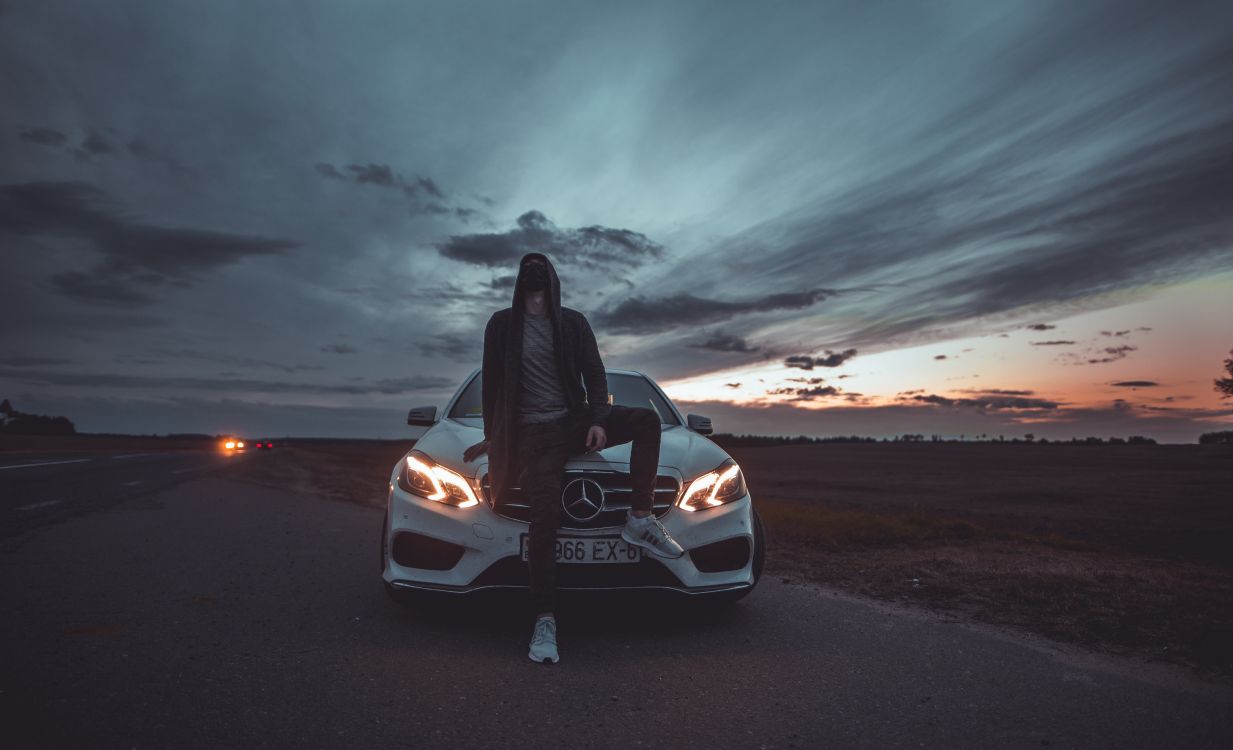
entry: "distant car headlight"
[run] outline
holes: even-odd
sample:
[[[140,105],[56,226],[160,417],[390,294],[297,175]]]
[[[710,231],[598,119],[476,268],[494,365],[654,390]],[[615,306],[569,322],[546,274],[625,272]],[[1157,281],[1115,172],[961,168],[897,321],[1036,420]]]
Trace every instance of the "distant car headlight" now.
[[[398,486],[406,492],[461,508],[471,507],[480,504],[475,492],[465,477],[456,472],[433,462],[424,452],[414,450],[403,460],[397,479]]]
[[[747,494],[747,488],[741,470],[734,460],[729,458],[717,468],[698,477],[691,482],[677,504],[684,510],[693,512],[717,506],[739,499]]]

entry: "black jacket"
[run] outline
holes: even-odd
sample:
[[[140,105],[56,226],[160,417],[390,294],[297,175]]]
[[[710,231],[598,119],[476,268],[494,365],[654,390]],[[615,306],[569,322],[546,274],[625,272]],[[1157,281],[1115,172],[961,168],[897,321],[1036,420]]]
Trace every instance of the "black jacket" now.
[[[522,468],[517,465],[518,447],[518,427],[517,412],[520,384],[524,306],[524,265],[528,258],[537,256],[546,262],[549,282],[545,294],[545,307],[553,328],[554,347],[561,384],[570,412],[575,414],[586,413],[592,425],[605,426],[610,409],[606,377],[595,337],[585,316],[577,310],[561,306],[559,280],[552,264],[542,253],[528,253],[521,259],[511,307],[498,310],[492,314],[485,328],[482,367],[482,405],[485,439],[489,441],[489,478],[494,500],[501,501],[508,486],[516,484]]]

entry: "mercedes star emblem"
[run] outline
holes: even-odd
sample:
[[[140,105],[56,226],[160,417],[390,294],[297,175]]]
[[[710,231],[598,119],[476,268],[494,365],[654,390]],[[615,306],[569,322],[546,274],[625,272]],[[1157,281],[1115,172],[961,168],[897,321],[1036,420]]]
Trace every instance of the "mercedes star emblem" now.
[[[562,505],[564,510],[569,517],[580,522],[588,521],[596,517],[603,508],[604,494],[601,486],[595,480],[580,478],[569,482],[562,491]]]

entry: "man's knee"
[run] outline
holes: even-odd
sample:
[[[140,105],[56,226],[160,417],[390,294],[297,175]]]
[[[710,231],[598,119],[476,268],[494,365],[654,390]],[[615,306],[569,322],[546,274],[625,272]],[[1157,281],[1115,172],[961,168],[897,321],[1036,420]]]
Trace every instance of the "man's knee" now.
[[[659,414],[652,409],[647,407],[634,407],[633,412],[634,422],[640,429],[649,431],[653,428],[658,433],[660,424]]]

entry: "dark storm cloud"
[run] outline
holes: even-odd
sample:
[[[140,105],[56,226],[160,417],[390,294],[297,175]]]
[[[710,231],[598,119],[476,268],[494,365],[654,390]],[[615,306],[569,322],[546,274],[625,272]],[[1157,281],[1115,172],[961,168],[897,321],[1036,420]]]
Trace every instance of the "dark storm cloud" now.
[[[730,334],[719,333],[709,337],[704,342],[687,344],[691,347],[723,352],[753,352],[758,351],[758,347],[750,347],[745,338]]]
[[[6,365],[12,367],[34,367],[59,365],[71,363],[71,360],[63,358],[39,357],[28,357],[15,356],[11,357],[0,357],[0,365]]]
[[[824,356],[796,355],[789,356],[782,361],[786,367],[798,368],[811,371],[814,367],[824,367],[831,368],[840,366],[850,359],[856,356],[857,350],[853,348],[838,352],[827,349]]]
[[[340,169],[329,163],[322,162],[315,164],[315,169],[322,177],[350,182],[361,185],[368,184],[386,188],[395,188],[409,196],[414,196],[422,192],[438,199],[444,199],[445,195],[434,179],[416,174],[410,181],[397,173],[390,165],[377,163],[359,164],[349,164]]]
[[[155,301],[150,291],[167,286],[189,286],[205,273],[253,256],[277,254],[297,246],[296,242],[201,230],[157,227],[132,220],[108,204],[101,190],[83,182],[30,182],[0,186],[0,233],[33,238],[66,238],[86,244],[101,257],[89,271],[62,271],[51,278],[58,292],[81,301],[122,306],[143,306]]]
[[[78,151],[88,157],[114,153],[116,149],[115,145],[105,138],[102,134],[92,129],[83,140]]]
[[[378,379],[368,384],[320,383],[301,383],[281,381],[270,381],[248,378],[165,376],[152,376],[76,371],[68,372],[42,371],[14,368],[0,368],[0,379],[32,385],[101,388],[141,389],[153,392],[168,391],[193,391],[250,392],[273,394],[346,394],[355,395],[378,394],[395,395],[424,390],[436,390],[457,385],[456,379],[437,376],[414,376]]]
[[[1023,410],[1055,410],[1062,405],[1058,402],[1047,399],[997,395],[992,394],[984,396],[968,398],[950,398],[934,394],[916,394],[907,398],[912,401],[946,407],[969,409],[980,411]]]
[[[1152,387],[1156,387],[1160,385],[1159,382],[1146,380],[1128,380],[1113,382],[1109,385],[1116,387],[1143,388]]]
[[[347,355],[357,353],[358,350],[353,346],[345,343],[332,343],[320,347],[320,351],[327,353]]]
[[[663,258],[665,248],[640,233],[626,229],[592,226],[569,229],[559,228],[539,211],[531,210],[520,215],[516,221],[517,227],[506,232],[453,235],[435,246],[441,256],[469,264],[488,267],[514,267],[525,253],[535,251],[548,255],[557,266],[570,265],[599,270],[613,265],[631,269],[639,267],[645,263]]]
[[[408,208],[411,215],[452,215],[465,223],[480,213],[477,209],[461,206],[451,206],[441,202],[446,200],[446,196],[434,179],[416,174],[410,179],[405,178],[388,164],[374,163],[345,165],[341,169],[329,163],[321,162],[314,165],[316,172],[323,177],[350,183],[394,189],[413,199]],[[425,203],[419,199],[425,195],[435,199]]]
[[[797,292],[776,292],[745,300],[702,298],[689,293],[682,293],[666,297],[649,299],[638,294],[622,300],[611,307],[596,312],[591,316],[595,322],[607,330],[618,333],[652,333],[676,329],[688,329],[704,323],[732,318],[743,314],[802,310],[822,301],[841,294],[866,289],[838,289],[816,288]]]
[[[50,146],[55,147],[62,146],[67,143],[68,137],[67,135],[55,129],[44,127],[36,127],[32,128],[24,128],[19,131],[19,138],[24,141],[43,146]]]
[[[430,335],[426,340],[418,341],[415,345],[424,356],[435,357],[440,357],[458,362],[477,363],[481,353],[482,343],[482,331],[480,334],[464,335],[448,333]]]
[[[1105,363],[1119,360],[1128,356],[1129,352],[1137,350],[1137,346],[1127,345],[1113,347],[1105,347],[1102,353],[1106,356],[1090,358],[1086,362],[1090,364]]]
[[[767,395],[792,395],[791,401],[808,401],[837,396],[842,392],[836,386],[826,386],[792,387],[781,387],[768,390]]]
[[[985,395],[1018,396],[1031,396],[1036,393],[1031,390],[1007,389],[955,389],[954,392],[965,393],[975,393]]]
[[[224,352],[213,352],[190,348],[169,349],[165,348],[154,348],[148,352],[153,358],[129,354],[117,356],[114,361],[124,364],[162,364],[168,361],[182,360],[211,362],[235,367],[272,369],[290,374],[301,372],[321,371],[325,369],[323,365],[290,364]]]

